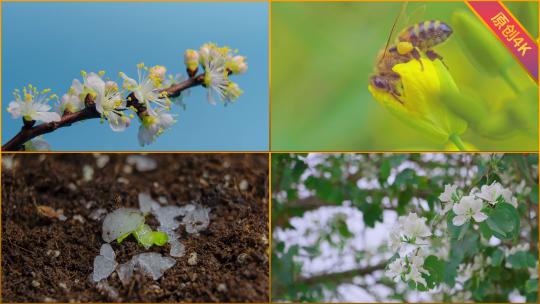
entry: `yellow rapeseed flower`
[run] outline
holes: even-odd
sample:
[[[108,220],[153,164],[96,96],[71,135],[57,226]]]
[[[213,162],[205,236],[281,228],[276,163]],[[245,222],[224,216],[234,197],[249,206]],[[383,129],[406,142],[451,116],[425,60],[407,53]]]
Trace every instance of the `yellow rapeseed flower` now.
[[[440,144],[458,140],[460,135],[467,130],[467,122],[453,114],[440,100],[443,91],[459,91],[451,76],[443,63],[439,60],[432,61],[425,58],[421,58],[422,65],[418,60],[412,60],[406,63],[398,64],[393,67],[393,71],[400,75],[403,88],[400,98],[402,104],[388,92],[369,85],[368,88],[375,100],[404,122],[428,135],[431,139]]]

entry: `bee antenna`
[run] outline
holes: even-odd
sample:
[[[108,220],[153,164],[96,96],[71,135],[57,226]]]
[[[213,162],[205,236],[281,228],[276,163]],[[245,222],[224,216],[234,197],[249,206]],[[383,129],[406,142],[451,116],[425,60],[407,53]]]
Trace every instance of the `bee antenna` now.
[[[388,36],[388,38],[384,49],[383,56],[381,57],[381,61],[384,58],[387,52],[390,42],[392,36],[398,21],[400,17],[404,12],[405,11],[407,6],[407,2],[404,2],[400,11],[398,15],[394,20],[391,30]]]

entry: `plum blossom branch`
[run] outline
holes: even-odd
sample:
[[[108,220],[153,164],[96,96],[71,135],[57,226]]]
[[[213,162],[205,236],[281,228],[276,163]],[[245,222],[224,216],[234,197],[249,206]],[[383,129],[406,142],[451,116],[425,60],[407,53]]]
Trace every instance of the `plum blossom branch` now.
[[[23,144],[39,136],[56,131],[57,129],[70,126],[74,123],[84,121],[90,119],[100,118],[101,114],[96,109],[93,98],[88,94],[84,102],[91,105],[75,113],[64,112],[64,115],[57,121],[45,122],[35,126],[35,119],[29,122],[25,121],[23,126],[19,132],[10,140],[2,146],[2,151],[16,151],[25,149],[24,148]],[[170,97],[177,97],[184,91],[190,88],[201,85],[203,84],[204,74],[202,74],[179,83],[175,84],[163,90]],[[139,105],[137,99],[131,93],[126,105],[137,107],[142,112],[144,111],[144,107]]]
[[[14,92],[15,100],[11,101],[7,109],[13,118],[23,118],[23,126],[19,132],[1,148],[5,151],[25,150],[50,147],[42,138],[36,139],[37,137],[88,119],[98,118],[107,123],[114,132],[121,132],[129,127],[134,116],[127,111],[130,110],[137,114],[140,124],[138,136],[140,146],[151,144],[166,130],[176,123],[175,116],[169,113],[172,103],[184,107],[183,99],[188,89],[197,86],[202,86],[207,89],[207,100],[214,105],[217,99],[225,104],[235,101],[243,92],[236,83],[230,80],[230,76],[245,73],[248,67],[245,57],[238,55],[228,47],[220,47],[212,43],[206,43],[198,50],[187,50],[184,55],[184,62],[189,78],[185,79],[181,74],[166,75],[167,69],[163,66],[148,67],[141,63],[137,65],[137,78],[132,78],[120,71],[119,76],[124,80],[120,89],[116,82],[103,78],[105,72],[92,73],[81,72],[82,80],[74,79],[68,92],[60,99],[56,94],[49,95],[50,89],[39,91],[32,85]],[[58,100],[55,111],[51,111],[52,107],[48,103],[53,99]],[[204,72],[198,74],[200,66]],[[44,122],[36,126],[37,121]]]

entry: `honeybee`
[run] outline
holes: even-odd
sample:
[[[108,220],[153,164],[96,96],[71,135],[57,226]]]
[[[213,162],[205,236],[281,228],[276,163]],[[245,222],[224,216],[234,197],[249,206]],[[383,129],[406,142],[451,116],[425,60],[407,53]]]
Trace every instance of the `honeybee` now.
[[[405,63],[411,60],[418,60],[423,68],[420,58],[422,53],[431,60],[438,59],[442,61],[442,56],[432,50],[433,47],[442,43],[450,37],[453,31],[449,25],[439,20],[432,20],[420,22],[406,28],[400,32],[394,45],[390,45],[397,21],[407,8],[405,2],[400,13],[394,22],[388,39],[385,48],[379,52],[376,60],[375,75],[370,76],[370,84],[379,90],[383,90],[391,94],[398,102],[403,103],[400,98],[402,94],[402,88],[399,74],[395,73],[392,69],[396,64]]]

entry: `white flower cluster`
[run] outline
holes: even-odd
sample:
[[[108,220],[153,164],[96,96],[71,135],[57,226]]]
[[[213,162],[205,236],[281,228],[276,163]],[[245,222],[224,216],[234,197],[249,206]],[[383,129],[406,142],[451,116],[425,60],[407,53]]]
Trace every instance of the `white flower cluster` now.
[[[391,243],[390,245],[392,250],[397,252],[399,256],[394,261],[389,264],[386,275],[397,282],[402,279],[406,281],[412,281],[426,286],[426,282],[421,274],[429,274],[427,270],[423,268],[424,263],[427,253],[421,246],[429,245],[426,238],[431,237],[432,233],[426,223],[426,218],[418,217],[416,213],[410,213],[408,216],[399,216],[398,222],[391,232],[390,237]]]
[[[7,111],[15,118],[23,117],[26,122],[41,121],[47,123],[61,120],[63,116],[78,112],[93,104],[97,112],[101,115],[102,121],[106,120],[113,131],[118,132],[124,131],[130,124],[133,114],[125,114],[128,109],[133,110],[139,118],[141,123],[138,135],[138,139],[141,146],[154,142],[156,138],[176,122],[173,115],[169,114],[172,103],[183,106],[182,99],[187,94],[185,90],[173,98],[166,93],[166,89],[185,80],[180,74],[166,76],[167,69],[163,66],[146,67],[143,62],[137,65],[138,75],[136,79],[129,77],[121,71],[119,75],[123,80],[123,84],[120,89],[117,83],[108,79],[103,79],[105,72],[93,73],[81,72],[83,80],[74,79],[68,92],[60,99],[55,95],[49,96],[50,89],[39,91],[31,85],[21,91],[15,90],[15,99],[9,105]],[[247,71],[248,66],[244,56],[237,55],[227,47],[220,47],[212,43],[205,43],[199,51],[189,50],[185,52],[184,61],[190,78],[200,77],[203,86],[208,89],[208,102],[215,104],[215,96],[225,103],[235,101],[243,92],[237,84],[229,80],[229,76],[233,74],[241,74]],[[54,98],[58,100],[56,112],[51,111],[52,107],[47,103]],[[199,65],[203,66],[204,74],[196,76]]]
[[[487,205],[493,206],[502,201],[508,203],[517,208],[518,204],[516,197],[512,195],[512,191],[503,187],[499,182],[494,182],[489,185],[484,185],[479,189],[476,187],[471,190],[468,195],[463,195],[456,185],[445,185],[445,191],[439,196],[439,200],[444,203],[443,214],[452,209],[456,215],[452,221],[455,226],[461,226],[472,219],[476,222],[481,222],[487,220],[487,215],[481,211]]]
[[[238,74],[242,74],[246,72],[248,68],[246,57],[237,55],[229,47],[219,47],[213,43],[206,43],[198,51],[190,49],[185,52],[184,57],[184,62],[187,68],[189,75],[195,75],[200,65],[204,68],[204,85],[208,90],[207,98],[211,104],[215,104],[215,97],[218,97],[220,101],[227,103],[234,101],[243,93],[237,84],[228,79],[230,75]]]

